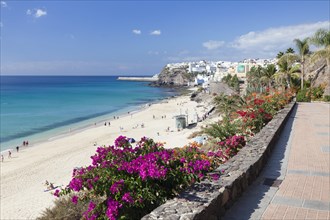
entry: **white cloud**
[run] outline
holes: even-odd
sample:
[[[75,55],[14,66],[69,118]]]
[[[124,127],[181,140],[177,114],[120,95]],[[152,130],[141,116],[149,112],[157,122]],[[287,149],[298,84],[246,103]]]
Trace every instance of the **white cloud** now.
[[[211,40],[201,43],[206,49],[199,51],[191,51],[188,53],[181,53],[177,52],[168,55],[166,62],[172,62],[194,61],[203,60],[219,60],[238,61],[247,58],[274,58],[279,51],[284,51],[291,46],[296,51],[295,43],[292,41],[297,38],[302,39],[312,36],[319,28],[329,29],[330,25],[330,21],[323,21],[307,24],[291,25],[289,26],[273,27],[258,31],[252,31],[232,39],[225,42],[218,40]],[[309,48],[313,50],[313,47]]]
[[[39,17],[45,16],[47,15],[47,11],[42,9],[28,9],[26,12],[27,15],[30,15],[36,18],[41,18]]]
[[[153,35],[161,35],[161,30],[153,30],[155,31],[151,31],[150,34]]]
[[[133,32],[133,33],[137,35],[140,35],[142,33],[141,30],[135,29],[131,31]]]
[[[36,14],[35,12],[35,17],[38,18],[42,16],[48,15],[47,14],[47,12],[41,9],[37,9]]]
[[[322,28],[329,28],[330,22],[325,20],[324,22],[320,22],[308,24],[304,24],[292,26],[287,26],[270,28],[259,32],[252,31],[246,34],[240,36],[232,42],[231,46],[237,49],[244,50],[261,50],[265,52],[268,52],[276,50],[277,52],[281,49],[289,47],[293,45],[293,40],[297,38],[299,39],[303,39],[311,36],[315,33],[317,29]]]
[[[3,1],[1,1],[1,7],[7,7],[7,3]]]
[[[202,45],[209,50],[214,50],[219,48],[221,47],[226,43],[223,41],[218,41],[210,40],[208,41],[203,43]]]

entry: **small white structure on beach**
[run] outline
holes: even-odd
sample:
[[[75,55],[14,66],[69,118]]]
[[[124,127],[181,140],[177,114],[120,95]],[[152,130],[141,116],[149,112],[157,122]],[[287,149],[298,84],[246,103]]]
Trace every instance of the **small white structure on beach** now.
[[[181,130],[187,127],[187,116],[185,115],[176,115],[178,116],[174,116],[176,125],[176,128],[179,130]]]

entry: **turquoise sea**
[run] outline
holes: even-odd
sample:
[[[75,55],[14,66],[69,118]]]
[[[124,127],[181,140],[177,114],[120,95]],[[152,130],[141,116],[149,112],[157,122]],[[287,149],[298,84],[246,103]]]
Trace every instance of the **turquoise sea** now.
[[[118,76],[0,76],[1,83],[0,98],[1,102],[0,121],[0,139],[1,151],[21,145],[24,140],[34,143],[38,141],[46,140],[54,136],[60,135],[66,132],[70,129],[80,129],[92,125],[97,122],[100,123],[104,120],[131,111],[137,110],[148,103],[155,102],[161,99],[175,95],[177,93],[172,89],[151,87],[145,82],[120,81],[116,80]]]

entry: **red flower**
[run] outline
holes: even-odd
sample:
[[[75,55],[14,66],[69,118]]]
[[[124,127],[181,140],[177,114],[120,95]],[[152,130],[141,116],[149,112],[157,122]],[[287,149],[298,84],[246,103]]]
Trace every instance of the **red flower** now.
[[[255,99],[254,102],[255,105],[262,105],[264,102],[264,100],[260,99]]]
[[[242,117],[246,117],[244,116],[248,113],[247,112],[239,110],[239,111],[236,112]]]
[[[262,113],[266,112],[265,111],[263,108],[259,108],[259,112]]]

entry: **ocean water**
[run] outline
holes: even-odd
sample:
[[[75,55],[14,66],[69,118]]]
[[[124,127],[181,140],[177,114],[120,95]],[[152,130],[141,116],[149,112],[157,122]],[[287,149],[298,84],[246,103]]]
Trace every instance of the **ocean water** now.
[[[173,89],[151,87],[145,82],[118,81],[116,76],[0,76],[1,87],[0,94],[1,107],[0,116],[0,141],[1,151],[20,145],[24,140],[35,141],[33,142],[44,140],[53,136],[59,135],[69,129],[79,129],[119,114],[129,111],[137,110],[146,104],[177,94]]]

